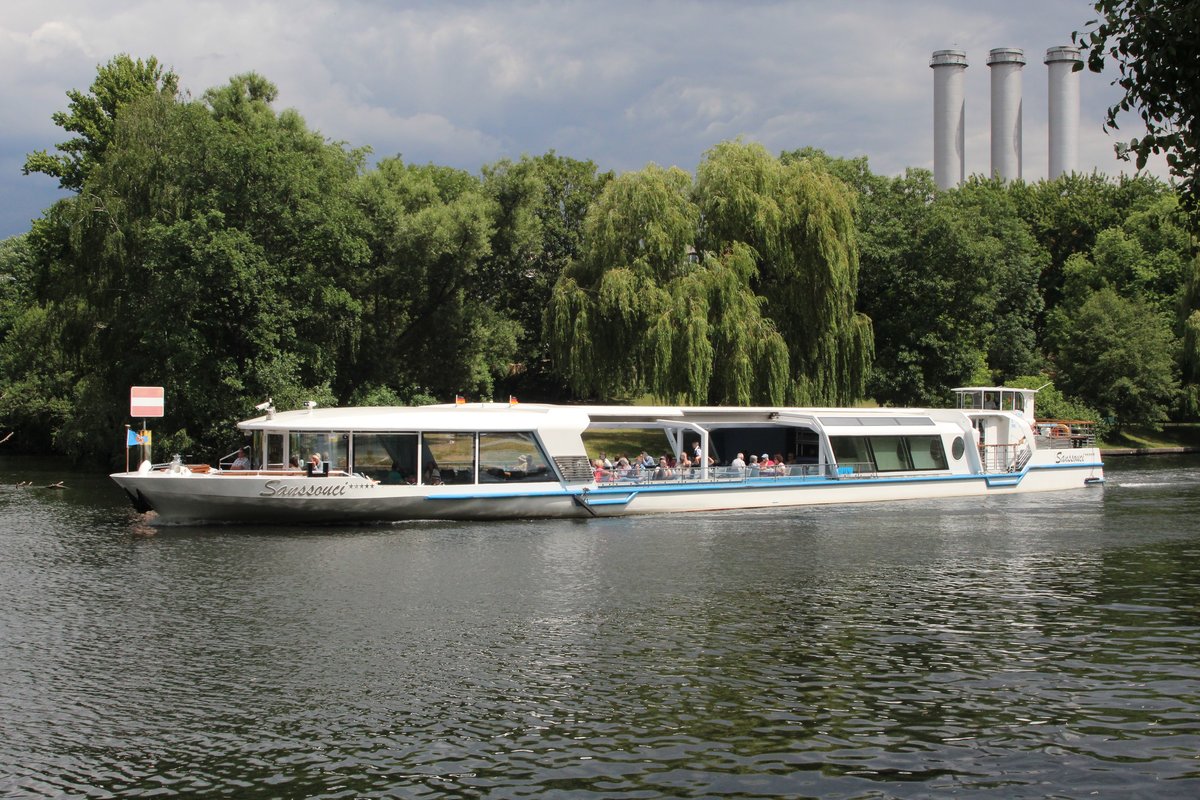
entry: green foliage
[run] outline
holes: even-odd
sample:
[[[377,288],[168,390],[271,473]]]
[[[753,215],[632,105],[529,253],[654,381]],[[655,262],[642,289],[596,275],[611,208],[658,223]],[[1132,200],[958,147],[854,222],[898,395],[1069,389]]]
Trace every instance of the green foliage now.
[[[1089,175],[1070,173],[1051,180],[1028,184],[1016,182],[1007,188],[1015,207],[1034,237],[1047,252],[1050,259],[1039,279],[1047,312],[1056,307],[1061,299],[1064,266],[1070,255],[1091,252],[1100,232],[1121,225],[1131,212],[1172,194],[1170,187],[1155,178],[1147,176],[1123,176],[1113,179],[1094,172]]]
[[[1169,170],[1178,178],[1186,205],[1194,214],[1200,211],[1200,41],[1195,34],[1200,28],[1200,3],[1195,0],[1095,0],[1092,4],[1101,17],[1088,23],[1090,29],[1073,34],[1073,40],[1086,51],[1089,70],[1101,73],[1109,60],[1115,61],[1121,74],[1114,82],[1125,94],[1109,110],[1105,126],[1117,131],[1119,113],[1136,109],[1147,129],[1147,135],[1121,143],[1116,149],[1121,156],[1135,155],[1138,170],[1144,168],[1151,154],[1165,153]]]
[[[79,191],[91,171],[101,159],[113,136],[117,118],[127,104],[149,94],[157,94],[171,99],[178,93],[178,78],[174,72],[164,69],[153,56],[145,61],[121,54],[99,67],[97,76],[88,93],[75,90],[68,91],[69,112],[55,112],[52,116],[54,124],[78,136],[56,145],[62,155],[52,155],[43,150],[29,154],[24,167],[24,174],[43,173],[59,179],[61,188]]]
[[[543,319],[555,283],[571,261],[581,254],[584,219],[588,209],[614,174],[598,171],[595,163],[562,157],[552,152],[536,157],[523,156],[518,162],[504,160],[483,168],[483,191],[494,200],[496,209],[490,253],[482,259],[474,283],[477,296],[489,299],[496,310],[521,326],[511,375],[499,378],[504,391],[532,399],[560,392],[558,382],[549,367],[549,351],[543,329]]]
[[[857,263],[849,192],[833,176],[807,163],[783,164],[758,146],[729,141],[710,150],[693,181],[682,171],[654,166],[613,179],[587,214],[583,252],[557,283],[545,319],[553,357],[574,391],[608,398],[652,393],[659,397],[698,403],[844,402],[861,395],[871,351],[871,324],[854,313]]]
[[[720,252],[735,242],[744,242],[758,256],[751,276],[751,288],[764,299],[763,314],[773,321],[788,348],[790,377],[781,396],[797,404],[847,404],[864,395],[874,346],[870,321],[854,313],[858,289],[858,255],[853,214],[853,196],[844,183],[813,159],[774,159],[760,146],[726,141],[711,149],[697,171],[695,197],[703,218],[702,247]]]
[[[1022,221],[1006,186],[998,182],[974,179],[956,191],[936,192],[929,172],[911,169],[904,177],[890,179],[859,174],[859,219],[862,260],[861,309],[875,321],[877,359],[870,390],[878,401],[893,404],[944,405],[953,387],[966,384],[982,370],[990,374],[989,384],[1038,369],[1041,359],[1037,346],[1037,321],[1042,308],[1037,282],[1047,257]]]
[[[475,283],[482,263],[489,255],[497,204],[486,196],[477,180],[460,171],[431,166],[411,166],[394,157],[380,162],[376,170],[362,177],[355,185],[355,201],[363,216],[363,238],[369,250],[369,269],[355,271],[350,289],[362,308],[359,324],[345,352],[339,380],[339,394],[350,395],[357,385],[422,386],[443,397],[460,392],[491,395],[494,378],[508,372],[521,330],[520,325],[497,312]]]
[[[488,165],[481,174],[387,158],[367,170],[364,151],[324,140],[294,111],[275,112],[276,86],[252,72],[191,99],[178,94],[175,74],[121,55],[100,69],[89,93],[74,92],[55,122],[78,135],[53,155],[31,153],[25,170],[51,174],[79,194],[51,205],[26,236],[0,242],[0,426],[19,432],[14,444],[84,456],[119,456],[130,384],[164,384],[169,415],[155,427],[156,447],[203,457],[225,453],[237,442],[232,424],[269,395],[277,407],[446,401],[456,394],[561,400],[582,397],[732,404],[851,404],[869,390],[884,403],[943,405],[954,385],[1011,382],[1017,376],[1048,372],[1075,400],[1040,394],[1042,413],[1086,417],[1085,402],[1124,422],[1161,420],[1177,395],[1186,414],[1200,414],[1200,264],[1171,188],[1153,179],[1073,175],[1032,185],[978,180],[942,193],[922,169],[895,178],[872,175],[866,159],[836,159],[809,148],[772,157],[759,145],[725,141],[708,151],[695,174],[652,166],[616,177],[554,153]]]
[[[1064,390],[1095,404],[1102,416],[1115,418],[1118,426],[1129,424],[1159,424],[1167,419],[1179,389],[1176,343],[1168,322],[1142,299],[1123,297],[1109,286],[1092,293],[1071,315],[1060,315],[1057,360],[1058,379]]]

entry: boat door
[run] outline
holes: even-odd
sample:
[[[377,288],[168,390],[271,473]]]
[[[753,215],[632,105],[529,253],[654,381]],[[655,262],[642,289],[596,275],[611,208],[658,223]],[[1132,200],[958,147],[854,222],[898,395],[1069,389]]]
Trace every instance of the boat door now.
[[[281,432],[267,432],[266,435],[265,459],[263,467],[269,469],[282,469],[285,465],[285,435]]]

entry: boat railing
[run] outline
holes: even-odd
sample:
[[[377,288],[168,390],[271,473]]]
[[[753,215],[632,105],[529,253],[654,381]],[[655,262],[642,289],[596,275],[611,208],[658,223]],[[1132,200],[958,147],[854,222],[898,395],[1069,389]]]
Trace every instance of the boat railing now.
[[[985,445],[981,446],[981,455],[984,473],[1014,473],[1022,471],[1032,456],[1032,450],[1024,440],[1014,443]]]
[[[598,483],[608,486],[683,483],[736,483],[777,481],[801,479],[838,479],[876,477],[875,466],[869,462],[850,462],[836,465],[830,464],[785,464],[763,469],[757,467],[710,467],[706,478],[700,469],[692,468],[644,469],[633,467],[626,470],[610,470]]]
[[[1037,446],[1042,449],[1070,449],[1096,446],[1096,437],[1095,422],[1088,420],[1040,419],[1035,424],[1036,439]]]
[[[830,477],[841,479],[857,479],[873,477],[877,477],[877,470],[875,464],[868,461],[862,462],[840,462],[834,467],[831,465],[833,472]]]

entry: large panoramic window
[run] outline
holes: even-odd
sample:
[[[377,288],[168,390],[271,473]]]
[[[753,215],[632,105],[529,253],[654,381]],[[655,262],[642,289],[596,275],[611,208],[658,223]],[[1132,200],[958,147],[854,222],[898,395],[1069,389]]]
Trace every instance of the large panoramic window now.
[[[927,435],[923,436],[879,436],[859,437],[833,436],[830,441],[839,465],[857,470],[872,469],[881,472],[944,470],[948,468],[941,436]]]
[[[840,467],[846,469],[866,470],[872,468],[873,460],[865,437],[853,436],[833,436],[830,440],[834,455]]]
[[[907,437],[913,468],[917,470],[943,470],[948,468],[943,444],[940,436],[914,436]]]
[[[481,483],[498,482],[543,481],[555,480],[549,467],[548,462],[537,443],[532,433],[479,433],[479,479]]]
[[[385,484],[417,483],[417,435],[413,433],[404,434],[392,433],[355,433],[353,440],[354,471]]]
[[[449,432],[447,433],[424,433],[422,439],[422,483],[433,484],[463,484],[475,482],[475,436],[471,433]]]
[[[912,469],[903,437],[895,436],[872,436],[869,440],[877,470],[883,472],[904,471]]]

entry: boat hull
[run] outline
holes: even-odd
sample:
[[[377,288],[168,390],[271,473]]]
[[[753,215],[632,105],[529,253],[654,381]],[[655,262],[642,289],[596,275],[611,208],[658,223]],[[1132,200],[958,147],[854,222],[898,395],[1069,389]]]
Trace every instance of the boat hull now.
[[[351,523],[415,520],[474,520],[607,517],[631,515],[794,507],[827,504],[883,502],[1068,490],[1102,483],[1103,471],[1098,450],[1073,451],[1074,463],[1032,463],[1019,473],[873,476],[753,478],[733,481],[624,482],[586,485],[532,484],[519,487],[478,485],[446,486],[384,486],[357,476],[320,478],[241,475],[234,473],[189,474],[166,471],[119,473],[112,476],[139,508],[153,510],[162,522]]]

